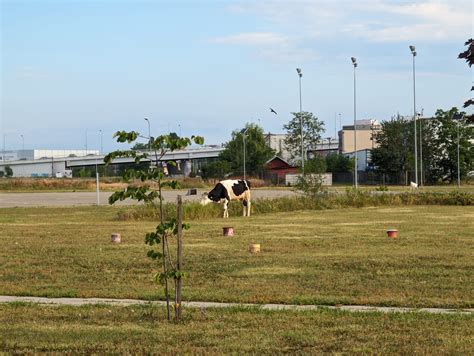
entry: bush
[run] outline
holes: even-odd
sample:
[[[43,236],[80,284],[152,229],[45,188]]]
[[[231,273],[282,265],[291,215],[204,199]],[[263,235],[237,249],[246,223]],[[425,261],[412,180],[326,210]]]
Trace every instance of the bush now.
[[[13,171],[11,167],[9,166],[5,166],[5,169],[4,167],[6,177],[12,177],[13,175]]]
[[[295,185],[295,190],[303,193],[312,197],[315,197],[323,191],[323,178],[321,174],[308,174],[304,175],[300,175],[297,179],[297,183]]]

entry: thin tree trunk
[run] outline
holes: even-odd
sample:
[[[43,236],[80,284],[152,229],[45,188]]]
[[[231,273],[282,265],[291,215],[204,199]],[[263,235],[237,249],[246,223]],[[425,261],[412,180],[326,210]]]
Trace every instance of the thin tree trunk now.
[[[182,226],[183,220],[182,199],[181,195],[178,195],[177,208],[177,222],[178,226],[177,231],[178,229],[177,238],[177,261],[176,268],[177,272],[181,272],[182,264]],[[175,320],[179,321],[181,317],[181,295],[182,279],[180,274],[179,277],[175,279]]]
[[[163,264],[164,279],[165,287],[165,293],[167,312],[167,321],[171,320],[170,313],[169,296],[168,287],[167,270],[166,251],[167,239],[166,235],[164,235],[162,241]],[[158,182],[159,195],[160,207],[160,216],[161,222],[162,224],[164,220],[163,211],[163,203],[161,186],[161,182]]]

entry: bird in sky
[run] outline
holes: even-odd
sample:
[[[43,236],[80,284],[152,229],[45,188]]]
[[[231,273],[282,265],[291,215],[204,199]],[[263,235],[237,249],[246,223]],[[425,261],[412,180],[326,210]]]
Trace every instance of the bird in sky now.
[[[273,109],[270,107],[270,111],[275,114],[277,115],[277,112]]]

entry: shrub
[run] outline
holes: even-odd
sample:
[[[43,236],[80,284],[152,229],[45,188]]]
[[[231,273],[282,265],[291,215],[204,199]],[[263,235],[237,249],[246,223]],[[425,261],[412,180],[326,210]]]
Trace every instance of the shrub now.
[[[5,166],[5,169],[4,167],[6,177],[12,177],[13,175],[13,171],[11,167],[9,166]]]

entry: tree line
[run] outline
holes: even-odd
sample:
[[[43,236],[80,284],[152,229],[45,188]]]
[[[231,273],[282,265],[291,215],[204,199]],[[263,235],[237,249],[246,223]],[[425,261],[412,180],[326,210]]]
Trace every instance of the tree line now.
[[[457,165],[458,135],[459,130],[459,153],[461,178],[466,177],[467,173],[473,169],[474,159],[473,145],[470,141],[474,139],[474,129],[464,113],[460,113],[456,107],[447,111],[437,110],[434,118],[417,119],[417,132],[422,133],[419,141],[418,158],[421,181],[430,184],[442,182],[451,182],[457,179]],[[412,118],[398,116],[389,121],[382,122],[380,131],[373,134],[378,146],[372,150],[372,162],[376,172],[393,177],[399,182],[403,182],[407,173],[413,171],[414,163],[414,126]],[[461,118],[455,121],[456,116]]]

